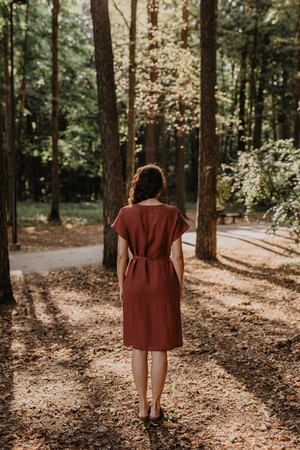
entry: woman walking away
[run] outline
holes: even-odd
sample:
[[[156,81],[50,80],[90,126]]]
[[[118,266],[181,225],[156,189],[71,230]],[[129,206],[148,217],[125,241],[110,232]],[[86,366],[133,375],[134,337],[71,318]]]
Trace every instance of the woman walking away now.
[[[133,179],[130,192],[129,205],[121,209],[112,227],[118,234],[118,247],[117,268],[120,291],[120,298],[123,304],[123,329],[124,345],[132,347],[132,371],[139,399],[138,417],[142,420],[158,423],[164,418],[160,402],[167,373],[167,351],[183,346],[180,310],[184,266],[181,237],[189,227],[177,208],[160,202],[159,198],[165,186],[165,179],[161,168],[154,164],[150,164],[138,169]],[[151,352],[151,381],[152,395],[151,408],[147,398],[148,374],[148,352]],[[132,256],[127,266],[128,247]]]

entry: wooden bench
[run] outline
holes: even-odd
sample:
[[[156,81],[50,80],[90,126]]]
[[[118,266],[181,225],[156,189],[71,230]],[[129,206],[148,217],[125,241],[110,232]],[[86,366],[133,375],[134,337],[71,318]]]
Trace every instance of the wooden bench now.
[[[225,221],[226,218],[231,218],[232,220],[231,224],[232,223],[236,223],[235,220],[236,218],[241,217],[241,214],[239,213],[231,212],[233,213],[222,211],[221,210],[217,212],[217,213],[219,220],[219,224],[223,224],[227,223]]]

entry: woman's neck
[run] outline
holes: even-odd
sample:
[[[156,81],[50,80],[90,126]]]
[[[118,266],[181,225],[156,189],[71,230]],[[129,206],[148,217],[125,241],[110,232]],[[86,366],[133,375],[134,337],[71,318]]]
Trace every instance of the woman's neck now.
[[[156,198],[149,198],[140,202],[139,203],[139,204],[144,205],[149,205],[147,206],[154,205],[159,205],[162,203],[160,202],[159,202],[158,198],[154,197]]]

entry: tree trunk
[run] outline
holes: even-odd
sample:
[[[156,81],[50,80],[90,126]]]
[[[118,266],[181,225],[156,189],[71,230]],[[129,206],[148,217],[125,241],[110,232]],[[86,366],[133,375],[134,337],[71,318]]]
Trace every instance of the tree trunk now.
[[[272,94],[272,117],[271,115],[272,132],[274,141],[277,141],[278,138],[277,133],[277,102],[276,93],[274,92],[275,80],[275,76],[273,73],[272,80],[273,91]]]
[[[1,235],[0,244],[0,304],[13,304],[15,303],[13,295],[11,283],[10,278],[10,270],[8,248],[7,228],[6,215],[6,204],[5,189],[6,185],[5,181],[6,179],[4,163],[4,150],[3,139],[2,116],[2,106],[0,100],[0,181],[0,237]]]
[[[145,151],[146,162],[151,163],[155,162],[157,158],[158,148],[158,135],[157,112],[155,112],[155,107],[157,103],[157,89],[156,85],[158,77],[157,62],[157,37],[158,15],[158,8],[159,0],[148,0],[147,6],[148,16],[148,22],[149,30],[148,35],[149,43],[150,65],[150,72],[149,111],[147,121]]]
[[[187,217],[186,216],[185,191],[185,147],[186,139],[184,125],[184,119],[185,109],[184,102],[180,96],[178,103],[178,107],[179,117],[177,123],[177,137],[176,172],[177,179],[176,186],[176,196],[177,206],[181,212],[183,216]],[[183,0],[182,13],[181,45],[181,49],[187,49],[188,39],[188,28],[189,4],[189,0]]]
[[[245,151],[245,137],[246,139],[245,132],[246,134],[245,125],[245,113],[246,91],[246,85],[247,55],[247,43],[245,43],[241,54],[240,78],[239,101],[239,118],[238,141],[238,151]]]
[[[26,23],[25,36],[23,46],[23,55],[22,74],[22,78],[19,97],[19,110],[17,126],[16,140],[16,144],[17,152],[20,156],[21,152],[21,146],[23,127],[24,115],[26,99],[26,66],[27,62],[28,40],[28,30],[29,8],[29,1],[26,4],[26,8],[25,25]]]
[[[297,71],[295,83],[295,111],[294,134],[294,144],[297,149],[300,145],[300,6],[299,9],[297,27],[297,35],[296,58],[296,67]]]
[[[8,180],[11,180],[11,164],[10,164],[12,148],[12,133],[10,132],[11,128],[11,115],[10,92],[10,87],[9,64],[9,46],[8,48],[9,38],[8,29],[7,25],[4,25],[3,34],[3,64],[4,68],[5,100],[5,132],[6,138],[5,143],[6,153],[4,156],[4,162],[6,170],[7,175],[6,198],[7,211],[9,218],[11,215],[11,185]]]
[[[278,119],[281,124],[281,138],[284,139],[289,139],[291,136],[290,130],[289,115],[288,95],[289,74],[286,68],[284,68],[283,71],[282,80],[283,78],[282,85],[282,96],[281,101],[282,103],[281,112],[282,113],[278,114]]]
[[[256,72],[258,63],[257,60],[257,52],[258,30],[258,18],[256,15],[255,20],[255,24],[253,34],[253,43],[252,50],[250,54],[251,67],[249,89],[249,100],[248,117],[248,121],[247,130],[245,134],[248,138],[248,148],[250,148],[253,143],[252,127],[253,123],[253,110],[256,105],[257,98],[256,83]]]
[[[225,124],[222,120],[219,126],[219,144],[220,160],[223,161],[224,155],[225,139],[225,135],[226,125]],[[221,89],[222,93],[227,91],[225,71],[224,71],[227,61],[225,63],[224,53],[222,49],[220,49],[220,79],[222,80]],[[219,109],[219,113],[221,117],[225,117],[226,114],[224,106],[224,102],[220,102]]]
[[[49,216],[49,220],[54,221],[60,221],[59,210],[59,151],[58,147],[59,129],[59,119],[58,88],[58,26],[59,4],[59,0],[53,0],[52,15],[52,162],[51,185],[51,211]]]
[[[134,174],[135,168],[135,118],[136,114],[135,105],[136,89],[135,91],[136,79],[136,63],[135,59],[136,45],[136,26],[137,4],[137,0],[131,0],[131,15],[130,36],[129,59],[129,77],[128,110],[128,130],[127,153],[126,187],[126,196],[128,196],[131,184],[131,181]]]
[[[161,110],[161,115],[159,125],[160,126],[159,131],[159,137],[160,135],[159,144],[159,148],[160,156],[159,163],[163,169],[165,177],[168,178],[169,164],[168,166],[167,137],[165,115],[164,107]],[[168,187],[166,187],[165,194],[166,195],[164,195],[167,200],[168,196]]]
[[[198,184],[198,175],[199,163],[198,165],[199,157],[199,146],[200,148],[199,140],[200,134],[199,127],[198,127],[193,130],[192,129],[191,140],[191,175],[190,186],[192,186],[192,190],[193,198],[197,200]]]
[[[17,159],[16,160],[17,168],[17,172],[19,172],[18,181],[18,188],[17,195],[20,199],[24,196],[24,192],[26,192],[26,177],[21,169],[26,167],[27,162],[27,158],[23,151],[22,147],[22,143],[24,130],[24,117],[26,98],[26,70],[27,66],[28,46],[28,31],[29,9],[29,2],[26,3],[25,26],[25,34],[22,49],[21,81],[18,98],[16,102],[17,119],[16,130],[16,145],[15,143]]]
[[[241,54],[240,77],[239,103],[239,121],[238,136],[237,151],[244,151],[246,142],[246,121],[245,112],[246,94],[247,72],[247,62],[248,48],[248,44],[247,39],[243,46]],[[248,0],[244,0],[244,6],[243,4],[245,18],[247,21],[249,7]]]
[[[259,89],[258,87],[258,92],[255,103],[255,120],[253,138],[253,147],[254,149],[258,149],[261,147],[262,143],[262,119],[264,104],[264,95],[263,93],[264,85],[262,80],[260,80]]]
[[[97,77],[98,97],[100,116],[100,127],[103,167],[103,208],[104,230],[104,249],[103,264],[107,267],[115,267],[117,256],[117,234],[111,229],[111,225],[116,217],[123,203],[121,159],[119,145],[118,117],[113,62],[112,46],[108,5],[108,0],[91,0],[91,7],[95,47],[95,58]]]
[[[201,63],[200,134],[199,164],[198,181],[197,216],[197,225],[196,256],[201,259],[205,260],[216,259],[216,174],[218,154],[218,141],[216,133],[216,98],[215,94],[216,78],[216,30],[217,0],[201,0],[200,20],[201,24]]]
[[[264,99],[265,78],[266,74],[266,64],[264,59],[262,62],[261,72],[259,82],[258,92],[255,101],[255,121],[253,137],[253,148],[258,149],[262,146],[262,125],[263,121]]]
[[[221,162],[227,164],[235,158],[237,153],[235,148],[234,152],[234,131],[235,113],[237,105],[238,97],[238,79],[235,80],[234,72],[236,67],[232,64],[232,85],[235,85],[232,95],[232,99],[230,119],[229,125],[227,130],[223,153]]]
[[[149,163],[153,163],[157,161],[157,153],[158,155],[157,146],[157,125],[155,121],[157,119],[153,117],[151,120],[148,116],[147,126],[146,129],[145,150],[145,160],[147,164]]]

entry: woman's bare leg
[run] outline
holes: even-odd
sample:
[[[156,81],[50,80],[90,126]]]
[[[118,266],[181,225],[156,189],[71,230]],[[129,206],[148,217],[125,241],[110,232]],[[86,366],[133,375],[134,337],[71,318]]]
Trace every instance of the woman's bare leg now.
[[[143,417],[148,415],[148,402],[147,397],[148,375],[148,352],[135,349],[132,349],[132,370],[135,383],[139,398],[139,416]]]
[[[151,411],[150,415],[153,417],[158,417],[160,412],[160,401],[164,386],[167,373],[167,352],[159,351],[152,351],[151,353],[152,357],[151,374],[152,396]]]

